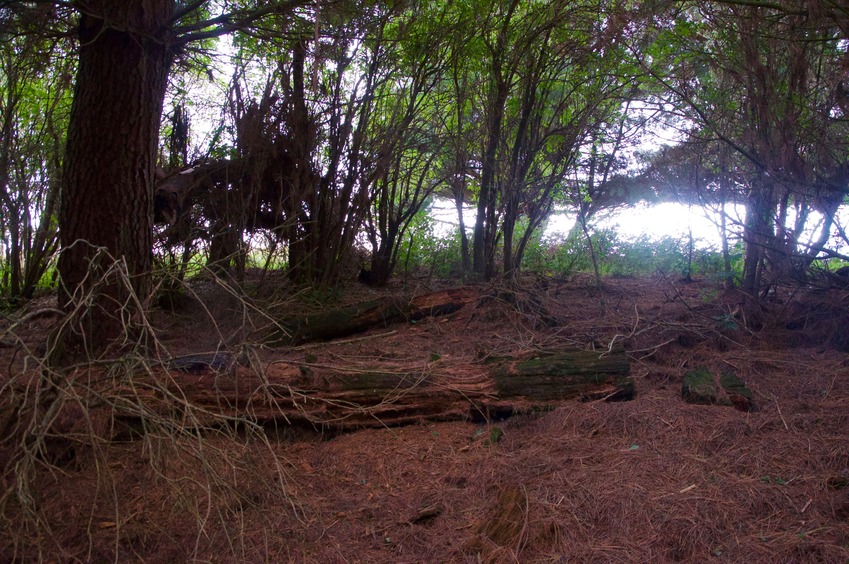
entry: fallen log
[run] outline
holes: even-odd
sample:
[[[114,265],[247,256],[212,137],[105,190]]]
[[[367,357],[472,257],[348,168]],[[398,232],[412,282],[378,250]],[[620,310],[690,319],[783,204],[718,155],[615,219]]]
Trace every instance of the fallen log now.
[[[361,302],[338,309],[280,320],[282,330],[274,333],[268,343],[273,345],[296,344],[308,341],[333,339],[348,336],[378,326],[385,326],[391,323],[415,321],[426,317],[444,315],[455,312],[474,299],[476,292],[468,288],[456,288],[418,296],[408,299],[396,297]]]
[[[272,362],[259,371],[240,366],[234,362],[224,369],[216,370],[221,364],[221,354],[211,357],[208,370],[198,371],[199,355],[192,355],[190,362],[170,362],[171,368],[140,377],[156,380],[143,388],[152,391],[145,396],[138,396],[139,383],[134,388],[134,401],[141,401],[145,413],[173,413],[176,407],[197,427],[222,418],[243,418],[262,424],[307,424],[318,428],[344,430],[355,428],[399,425],[422,421],[483,420],[507,417],[515,413],[549,409],[567,400],[607,399],[624,400],[634,397],[634,383],[629,374],[628,358],[623,348],[617,347],[608,352],[575,350],[551,352],[534,356],[496,358],[480,364],[452,364],[438,360],[414,367],[377,364],[344,367],[286,360]],[[132,418],[133,413],[126,413],[123,419]],[[130,406],[133,402],[112,402]]]

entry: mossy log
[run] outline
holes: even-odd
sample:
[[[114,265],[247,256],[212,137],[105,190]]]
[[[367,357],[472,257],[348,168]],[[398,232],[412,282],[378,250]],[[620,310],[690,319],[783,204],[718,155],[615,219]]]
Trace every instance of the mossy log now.
[[[740,411],[755,411],[756,407],[752,393],[741,379],[732,372],[727,371],[719,375],[719,385],[714,373],[705,367],[699,367],[685,374],[682,385],[682,397],[688,404],[719,405],[733,406]]]
[[[269,341],[273,344],[293,344],[316,340],[325,340],[339,338],[365,331],[376,326],[385,326],[391,323],[413,321],[432,316],[444,315],[455,312],[474,299],[477,294],[469,288],[455,288],[418,296],[408,299],[397,297],[361,302],[333,310],[281,320],[280,324],[283,330],[275,333]]]
[[[634,383],[629,374],[629,364],[625,350],[619,347],[608,352],[575,350],[553,352],[531,357],[523,356],[499,358],[478,364],[459,364],[438,360],[414,367],[387,366],[376,363],[368,368],[353,368],[286,360],[269,363],[259,373],[234,363],[222,370],[198,371],[197,355],[193,356],[188,369],[172,368],[182,363],[171,363],[166,375],[141,376],[155,379],[169,392],[157,392],[143,398],[144,408],[157,413],[173,413],[175,398],[180,398],[188,420],[202,426],[220,415],[245,418],[262,423],[306,424],[325,429],[345,429],[407,424],[420,421],[481,420],[506,417],[518,412],[549,409],[567,400],[607,399],[630,400],[634,394]]]

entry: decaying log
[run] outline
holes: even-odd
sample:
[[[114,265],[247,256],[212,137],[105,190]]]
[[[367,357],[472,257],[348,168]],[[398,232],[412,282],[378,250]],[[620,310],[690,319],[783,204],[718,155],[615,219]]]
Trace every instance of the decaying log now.
[[[753,411],[757,410],[752,392],[736,374],[730,371],[726,371],[719,375],[718,382],[715,374],[705,367],[698,367],[685,374],[682,385],[682,398],[685,402],[693,404],[733,406],[740,411]]]
[[[551,408],[568,399],[632,399],[635,385],[629,374],[628,358],[622,347],[608,351],[560,351],[529,357],[510,357],[493,359],[477,364],[451,364],[440,359],[415,367],[398,367],[376,364],[366,367],[343,367],[285,360],[272,362],[259,371],[232,364],[220,372],[212,368],[221,358],[213,358],[207,371],[198,371],[199,357],[195,354],[187,363],[175,362],[148,377],[156,379],[169,393],[159,391],[143,398],[144,407],[154,413],[174,412],[174,398],[185,398],[184,411],[192,411],[196,422],[204,423],[204,415],[213,413],[231,417],[242,417],[261,423],[299,423],[327,429],[344,429],[404,424],[426,420],[436,421],[501,418],[520,412]]]
[[[428,317],[453,313],[474,299],[477,293],[470,288],[456,288],[418,296],[409,299],[393,298],[361,302],[338,309],[282,320],[280,324],[285,330],[275,333],[270,340],[270,344],[292,344],[315,340],[323,340],[343,337],[364,331],[374,326],[385,326],[394,322],[412,321]]]

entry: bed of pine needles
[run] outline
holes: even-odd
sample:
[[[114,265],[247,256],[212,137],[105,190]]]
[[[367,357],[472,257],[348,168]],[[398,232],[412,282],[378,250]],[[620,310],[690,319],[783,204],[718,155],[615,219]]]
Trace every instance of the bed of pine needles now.
[[[660,561],[843,562],[849,559],[849,294],[841,288],[780,288],[756,320],[741,314],[739,294],[707,279],[689,283],[658,275],[651,278],[606,280],[602,290],[589,278],[524,278],[517,283],[478,284],[480,299],[451,315],[373,329],[355,338],[270,349],[260,343],[276,312],[348,303],[392,293],[419,294],[449,282],[398,283],[380,292],[356,284],[335,295],[286,294],[284,282],[267,277],[238,286],[201,276],[146,316],[143,325],[151,333],[146,352],[78,368],[86,385],[67,386],[39,360],[45,336],[62,319],[49,295],[2,319],[0,414],[0,561],[124,561],[463,562]],[[319,428],[266,426],[198,411],[175,394],[172,416],[151,415],[145,428],[121,434],[109,414],[118,408],[115,390],[134,386],[133,374],[154,369],[158,357],[227,348],[249,356],[255,365],[307,355],[316,362],[341,366],[368,357],[413,364],[432,354],[474,360],[482,354],[513,354],[539,349],[608,347],[619,341],[628,349],[638,394],[632,402],[566,402],[549,411],[523,413],[502,421],[428,423],[338,433]],[[690,405],[680,398],[683,375],[697,367],[735,372],[753,392],[756,410],[747,412],[720,405]],[[138,394],[165,392],[139,389]]]

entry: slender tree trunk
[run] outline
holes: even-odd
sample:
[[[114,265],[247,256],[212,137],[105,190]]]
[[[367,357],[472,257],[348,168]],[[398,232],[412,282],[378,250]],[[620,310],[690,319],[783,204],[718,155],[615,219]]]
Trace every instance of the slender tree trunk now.
[[[774,207],[772,203],[772,187],[761,184],[753,188],[747,203],[746,219],[744,227],[744,240],[746,245],[742,289],[751,299],[757,302],[760,289],[763,270],[762,264],[769,238],[772,233],[772,215]]]
[[[819,253],[825,246],[830,238],[835,216],[840,206],[842,198],[839,197],[835,198],[831,197],[820,210],[823,216],[823,220],[819,236],[816,241],[812,241],[805,251],[802,263],[803,268],[809,268]]]
[[[728,239],[726,204],[724,199],[721,206],[721,212],[720,216],[721,222],[720,232],[721,240],[721,251],[723,263],[723,269],[725,274],[724,279],[724,286],[727,288],[731,288],[734,282],[733,278],[732,269]],[[723,192],[723,198],[725,197]]]
[[[595,278],[597,286],[600,290],[603,286],[603,283],[600,272],[597,255],[594,246],[589,229],[585,212],[581,210],[578,215],[578,219],[583,233],[586,239],[594,271]]]
[[[459,191],[455,191],[455,206],[457,210],[458,218],[458,228],[460,237],[463,273],[466,274],[471,270],[471,260],[469,252],[469,242],[465,224],[463,204],[464,204],[464,198],[465,186],[463,185]]]
[[[504,216],[502,224],[502,230],[504,239],[502,250],[502,263],[503,271],[505,275],[517,273],[518,269],[518,265],[514,266],[513,241],[516,222],[518,218],[518,200],[514,197],[510,197],[505,205]]]
[[[10,294],[14,297],[20,297],[21,293],[21,282],[22,274],[21,269],[22,257],[21,246],[22,240],[21,231],[22,215],[16,198],[13,205],[9,208],[10,216],[9,228],[10,236],[9,269],[10,273]]]
[[[18,97],[14,95],[13,89],[7,85],[16,81],[15,75],[7,77],[6,98],[3,102],[4,110],[2,118],[2,131],[0,131],[0,198],[6,209],[6,215],[3,227],[7,228],[9,232],[9,249],[7,257],[10,293],[14,298],[20,294],[20,265],[19,234],[21,221],[18,202],[18,198],[13,198],[10,190],[12,143],[14,136],[15,113]],[[5,233],[5,228],[1,233]]]
[[[553,203],[550,192],[553,187],[553,184],[545,188],[545,192],[542,198],[543,202],[528,213],[528,223],[518,243],[514,252],[514,270],[520,270],[524,254],[531,239],[534,234],[543,224],[549,217]]]
[[[164,29],[174,10],[174,0],[93,0],[85,3],[79,22],[80,58],[68,133],[59,213],[60,237],[62,250],[58,266],[62,281],[59,292],[60,304],[70,312],[85,293],[93,293],[93,301],[79,320],[81,336],[69,341],[67,334],[61,340],[60,360],[99,353],[122,331],[120,309],[124,309],[123,318],[133,309],[130,289],[143,301],[149,293],[152,244],[152,202],[157,138],[171,55]],[[114,276],[99,281],[113,259],[126,262],[128,282]]]
[[[488,101],[486,134],[487,138],[481,166],[481,178],[473,240],[473,272],[488,279],[494,275],[495,244],[497,239],[496,210],[498,198],[496,160],[498,149],[500,145],[506,103],[510,90],[509,80],[504,75],[505,60],[507,55],[507,32],[513,14],[518,2],[514,0],[509,6],[496,43],[492,48],[491,73],[491,83]]]
[[[463,206],[465,202],[467,183],[466,177],[468,157],[463,132],[465,121],[465,108],[467,96],[467,82],[466,77],[460,78],[458,68],[458,60],[454,56],[452,77],[455,89],[456,129],[456,138],[454,150],[455,163],[454,176],[452,183],[454,201],[458,216],[459,232],[461,248],[463,275],[469,274],[472,266],[468,238],[466,230]]]
[[[58,203],[59,186],[57,181],[52,181],[48,184],[44,208],[41,213],[40,221],[34,235],[31,250],[27,253],[22,290],[22,295],[28,299],[32,298],[37,285],[46,270],[48,260],[55,251],[57,234],[55,224],[55,214]]]
[[[720,215],[720,222],[721,251],[723,263],[724,277],[723,284],[725,288],[731,288],[734,283],[734,278],[732,270],[728,237],[728,218],[726,207],[731,192],[732,186],[731,180],[727,174],[722,174],[719,179]],[[720,153],[720,168],[725,171],[730,170],[728,147],[727,147]]]

